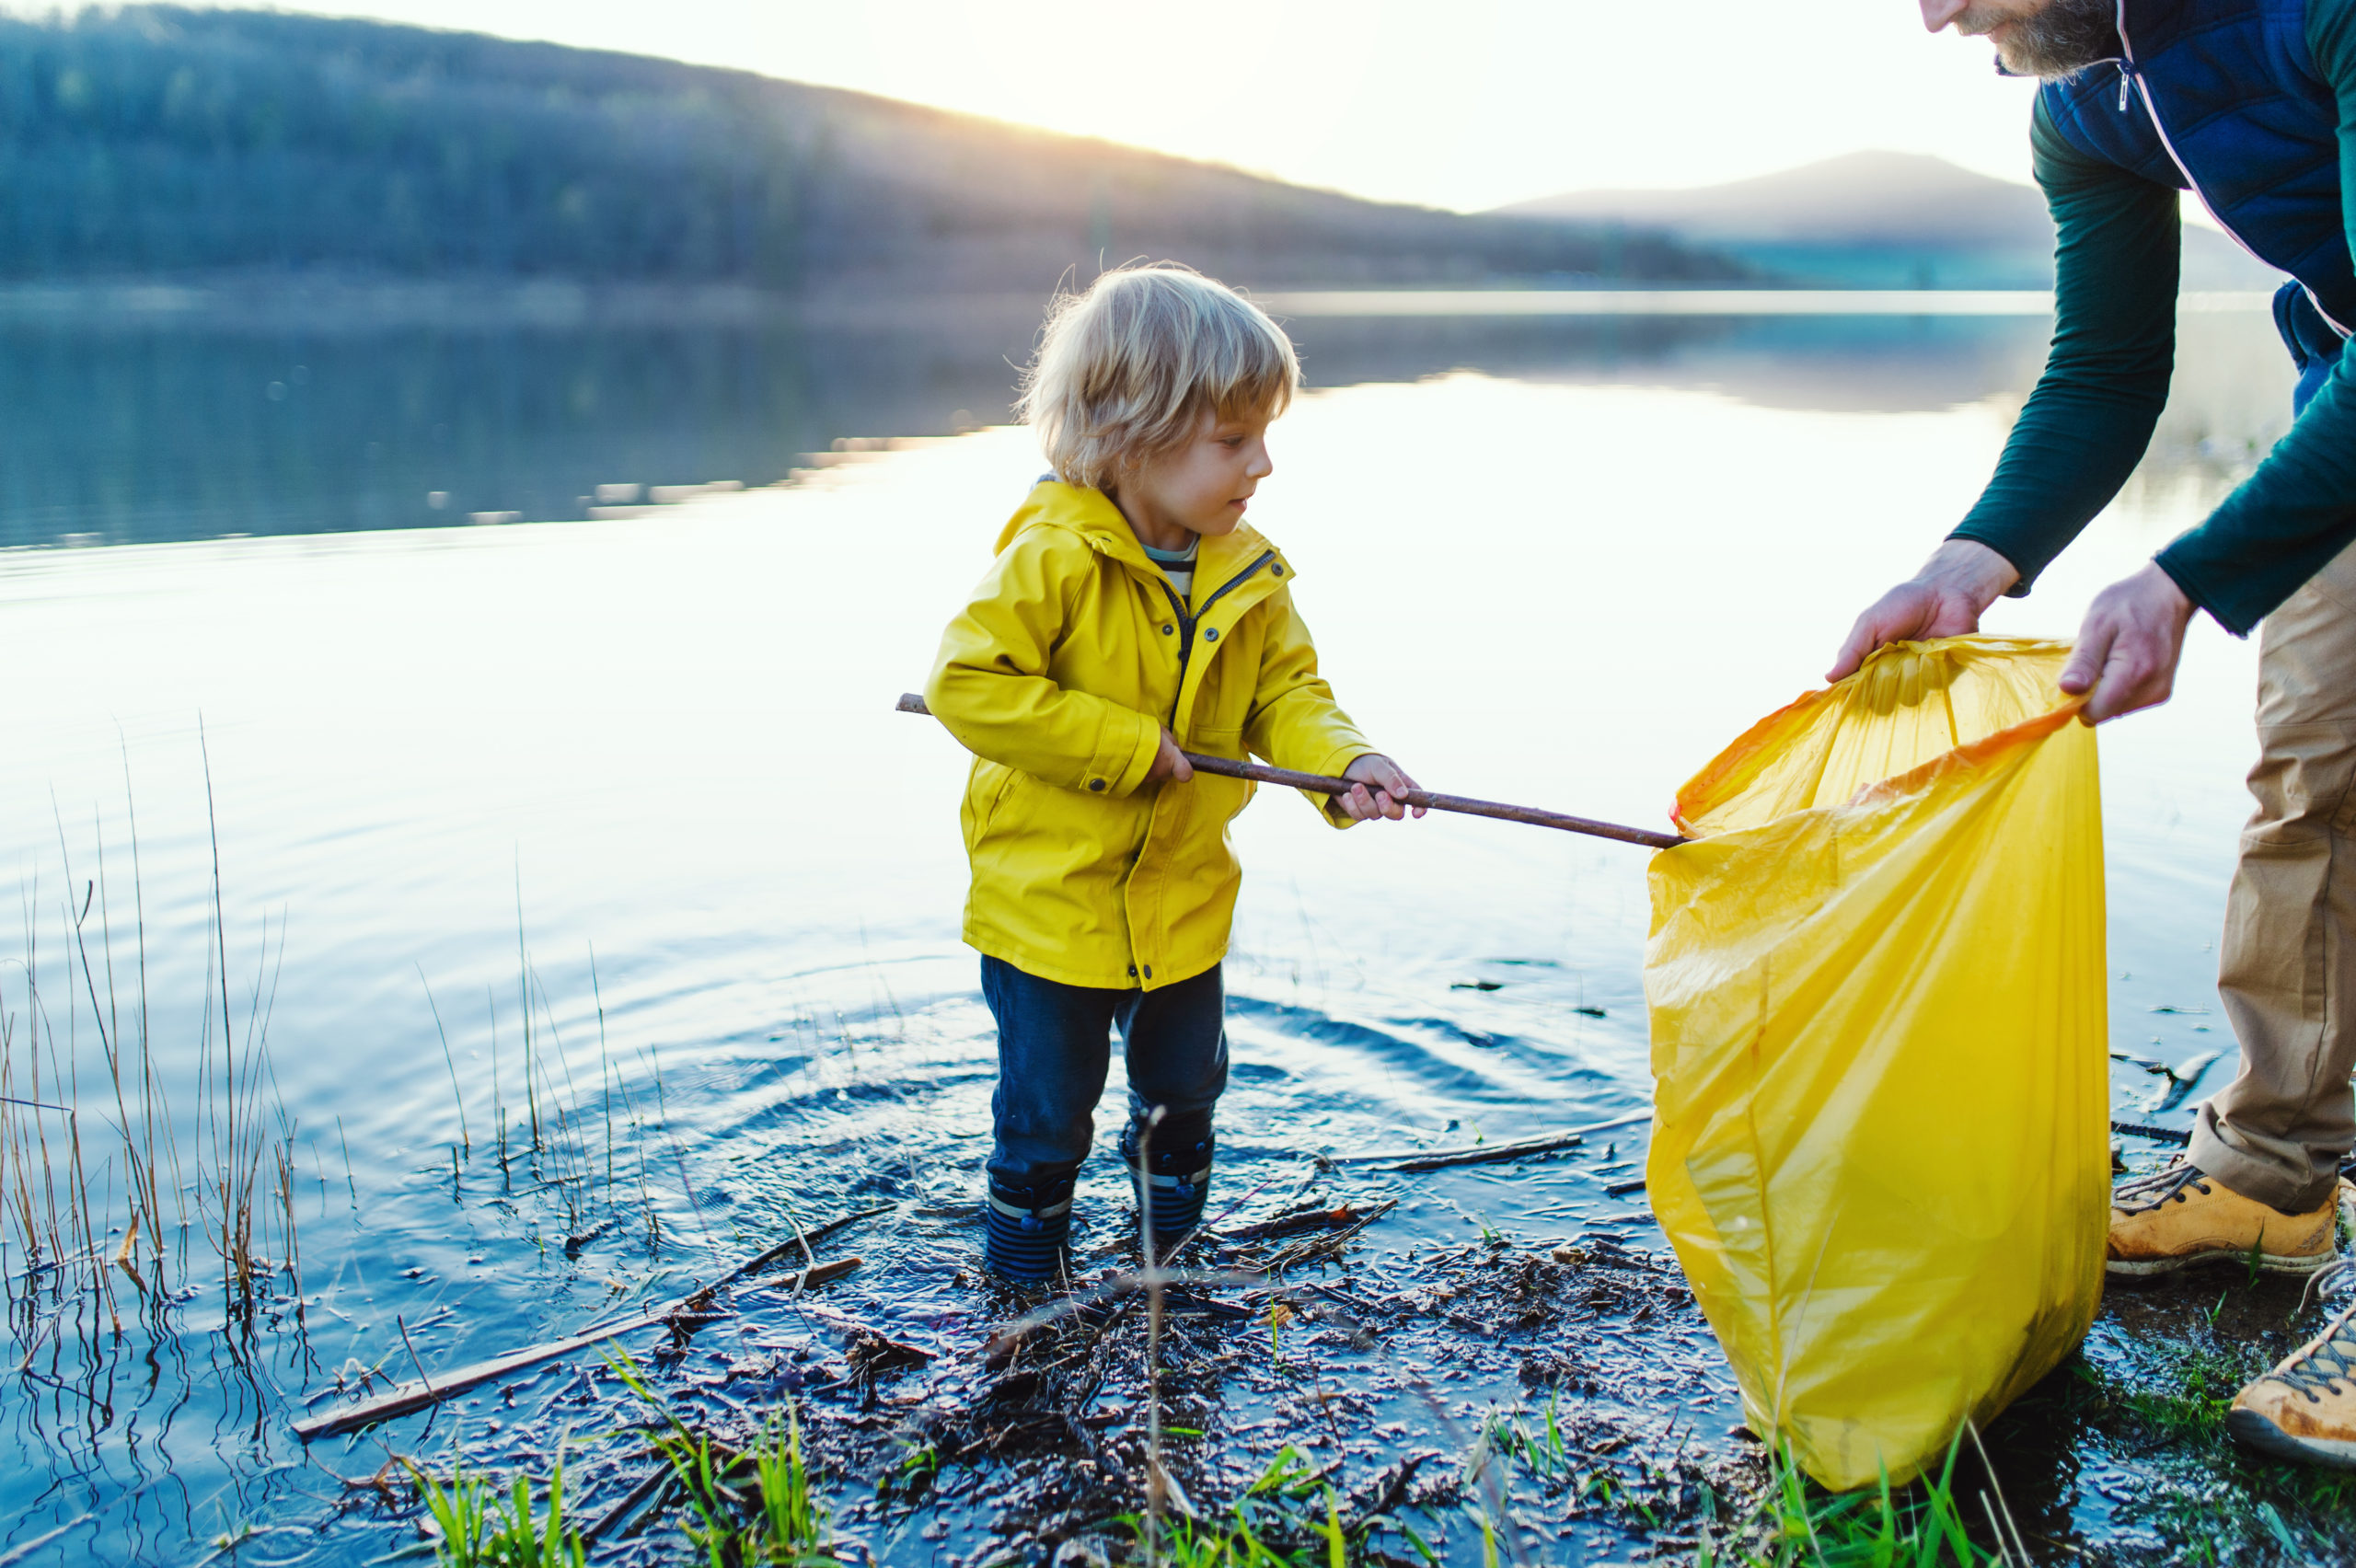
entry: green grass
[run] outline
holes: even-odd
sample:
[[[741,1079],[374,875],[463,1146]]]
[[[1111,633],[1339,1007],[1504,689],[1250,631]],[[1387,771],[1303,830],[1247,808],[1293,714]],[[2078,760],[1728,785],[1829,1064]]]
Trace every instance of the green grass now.
[[[801,1447],[798,1419],[790,1408],[781,1426],[773,1412],[761,1434],[743,1451],[732,1451],[705,1435],[676,1426],[653,1439],[687,1499],[682,1531],[710,1568],[746,1568],[755,1564],[807,1567],[836,1564],[829,1510],[815,1493]]]
[[[1709,1500],[1689,1466],[1680,1470],[1681,1447],[1666,1467],[1654,1462],[1640,1451],[1631,1450],[1625,1461],[1598,1459],[1576,1449],[1563,1421],[1557,1388],[1542,1412],[1500,1412],[1491,1414],[1466,1468],[1467,1482],[1481,1473],[1492,1455],[1519,1468],[1550,1493],[1567,1495],[1575,1503],[1616,1514],[1632,1527],[1652,1531],[1663,1531]]]
[[[2239,1389],[2263,1370],[2262,1358],[2246,1351],[2235,1355],[2211,1346],[2185,1345],[2160,1360],[2153,1368],[2152,1380],[2114,1383],[2081,1362],[2080,1376],[2093,1379],[2116,1413],[2164,1441],[2204,1447],[2224,1442],[2224,1416]]]
[[[772,1411],[760,1433],[745,1448],[733,1448],[682,1424],[653,1391],[630,1357],[613,1355],[607,1364],[636,1396],[660,1415],[665,1426],[652,1438],[686,1500],[681,1529],[709,1568],[813,1568],[836,1566],[830,1512],[818,1493],[803,1450],[797,1410],[789,1401],[782,1423]]]
[[[1207,1521],[1176,1518],[1164,1528],[1158,1553],[1148,1555],[1144,1522],[1130,1521],[1138,1534],[1138,1562],[1149,1561],[1173,1568],[1344,1568],[1357,1558],[1351,1539],[1339,1522],[1337,1499],[1328,1488],[1322,1495],[1323,1519],[1308,1522],[1311,1539],[1285,1539],[1269,1533],[1270,1521],[1255,1518],[1242,1502],[1227,1519]]]
[[[1559,1387],[1551,1393],[1542,1422],[1534,1433],[1524,1425],[1521,1412],[1500,1412],[1492,1416],[1486,1433],[1490,1448],[1519,1464],[1540,1480],[1553,1482],[1570,1476],[1574,1463],[1559,1418]]]
[[[782,1430],[773,1411],[750,1454],[759,1497],[759,1511],[755,1521],[754,1561],[774,1563],[833,1562],[828,1510],[814,1492],[801,1446],[798,1415],[790,1402]]]
[[[929,1443],[903,1443],[904,1456],[897,1465],[879,1478],[876,1484],[879,1500],[887,1505],[897,1503],[912,1506],[931,1490],[938,1479],[942,1460],[936,1446]]]
[[[1784,1447],[1774,1456],[1769,1481],[1744,1516],[1722,1536],[1703,1525],[1703,1541],[1692,1559],[1695,1568],[1938,1568],[1945,1563],[1965,1568],[2006,1562],[2006,1556],[1982,1549],[1965,1529],[1966,1505],[1954,1493],[1954,1468],[1965,1433],[1958,1431],[1939,1475],[1901,1489],[1891,1486],[1885,1472],[1877,1487],[1831,1493],[1808,1482]]]
[[[2110,1369],[2080,1361],[2069,1395],[2070,1413],[2121,1452],[2122,1467],[2143,1481],[2140,1494],[2120,1505],[2120,1516],[2161,1537],[2175,1562],[2203,1568],[2209,1565],[2309,1562],[2356,1559],[2356,1475],[2279,1460],[2244,1449],[2226,1435],[2223,1417],[2239,1388],[2271,1366],[2271,1355],[2255,1343],[2162,1343],[2148,1347],[2123,1369]]]
[[[1357,1548],[1372,1521],[1346,1529],[1341,1520],[1339,1497],[1300,1451],[1288,1444],[1224,1516],[1207,1519],[1178,1517],[1165,1521],[1156,1539],[1146,1518],[1133,1515],[1122,1518],[1136,1539],[1132,1562],[1159,1564],[1165,1568],[1343,1568],[1360,1558]],[[1436,1561],[1428,1547],[1407,1526],[1390,1520],[1429,1561]]]
[[[462,1461],[456,1462],[448,1486],[412,1466],[419,1490],[437,1527],[436,1561],[440,1568],[584,1568],[585,1555],[582,1539],[563,1520],[563,1467],[560,1450],[547,1487],[549,1506],[545,1520],[534,1520],[531,1481],[520,1472],[514,1478],[511,1490],[502,1490],[483,1477],[466,1474]]]
[[[1633,1450],[1626,1460],[1599,1459],[1574,1442],[1560,1418],[1557,1393],[1542,1411],[1493,1413],[1467,1467],[1468,1480],[1480,1472],[1492,1454],[1522,1470],[1548,1493],[1611,1514],[1627,1528],[1657,1537],[1698,1530],[1700,1542],[1688,1561],[1697,1568],[1976,1568],[2006,1561],[1975,1540],[1965,1521],[1993,1536],[2001,1503],[1957,1495],[1954,1469],[1966,1433],[1958,1431],[1938,1476],[1895,1488],[1885,1476],[1877,1486],[1844,1493],[1830,1493],[1807,1480],[1785,1446],[1771,1456],[1764,1482],[1747,1500],[1727,1495],[1724,1483],[1673,1458],[1666,1467]]]

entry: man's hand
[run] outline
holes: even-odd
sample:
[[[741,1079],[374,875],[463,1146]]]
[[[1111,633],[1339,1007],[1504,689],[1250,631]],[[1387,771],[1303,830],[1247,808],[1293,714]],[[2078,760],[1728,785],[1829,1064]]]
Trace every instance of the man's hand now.
[[[2019,573],[2003,555],[1974,540],[1949,540],[1943,543],[1915,577],[1892,588],[1859,616],[1826,678],[1836,682],[1855,672],[1869,653],[1887,643],[1961,635],[1976,631],[1984,610],[2018,581]]]
[[[2167,574],[2155,562],[2099,593],[2089,606],[2072,657],[2059,680],[2062,690],[2073,696],[2092,692],[2080,716],[2089,725],[2165,702],[2169,698],[2193,605]]]
[[[1380,818],[1402,820],[1410,809],[1399,797],[1420,788],[1390,759],[1377,753],[1358,756],[1345,770],[1344,776],[1357,786],[1345,794],[1334,797],[1343,813],[1357,822]],[[1420,819],[1427,813],[1424,806],[1412,807],[1414,816]]]
[[[1162,726],[1158,753],[1144,781],[1149,784],[1168,780],[1185,782],[1194,777],[1193,766],[1186,760],[1173,734],[1166,726]]]

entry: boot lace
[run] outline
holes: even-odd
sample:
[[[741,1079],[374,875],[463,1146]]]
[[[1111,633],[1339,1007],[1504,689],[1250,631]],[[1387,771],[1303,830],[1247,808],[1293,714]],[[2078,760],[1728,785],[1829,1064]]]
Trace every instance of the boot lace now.
[[[2150,1173],[2120,1182],[2114,1188],[2112,1205],[2131,1215],[2149,1212],[2170,1201],[2189,1202],[2188,1188],[2193,1188],[2204,1196],[2212,1193],[2211,1179],[2191,1163],[2179,1158],[2177,1161]]]
[[[2307,1397],[2311,1402],[2319,1402],[2326,1392],[2339,1392],[2343,1383],[2356,1389],[2356,1305],[2343,1310],[2320,1337],[2301,1350],[2269,1376]]]

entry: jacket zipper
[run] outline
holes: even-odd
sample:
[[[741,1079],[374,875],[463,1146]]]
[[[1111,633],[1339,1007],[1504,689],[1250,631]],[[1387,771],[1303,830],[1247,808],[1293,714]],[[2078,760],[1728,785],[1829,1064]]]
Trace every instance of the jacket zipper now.
[[[2243,251],[2270,269],[2275,265],[2258,253],[2218,213],[2175,147],[2160,116],[2144,75],[2135,68],[2132,44],[2126,27],[2126,0],[2118,0],[2117,23],[2124,57],[2120,63],[2120,110],[2124,111],[2128,85],[2131,82],[2164,147],[2194,195],[2200,199],[2222,229]],[[2301,286],[2319,316],[2345,340],[2350,337],[2350,329],[2330,316],[2310,288],[2302,282]]]
[[[1165,575],[1160,578],[1161,584],[1171,603],[1180,627],[1179,666],[1177,688],[1173,695],[1170,720],[1174,729],[1178,706],[1182,698],[1190,663],[1195,628],[1201,619],[1221,598],[1251,578],[1273,559],[1276,552],[1272,549],[1264,552],[1239,573],[1207,597],[1200,609],[1191,616]]]
[[[1180,628],[1179,670],[1169,721],[1174,732],[1178,706],[1183,699],[1196,625],[1221,598],[1252,577],[1275,558],[1274,548],[1264,551],[1243,570],[1207,598],[1200,610],[1190,616],[1167,576],[1157,571],[1157,578],[1170,601]],[[1157,796],[1145,832],[1149,839],[1162,802]],[[1133,855],[1124,890],[1134,879],[1142,851],[1142,839],[1139,850]],[[1133,962],[1142,964],[1149,976],[1151,966],[1135,954],[1133,943]]]

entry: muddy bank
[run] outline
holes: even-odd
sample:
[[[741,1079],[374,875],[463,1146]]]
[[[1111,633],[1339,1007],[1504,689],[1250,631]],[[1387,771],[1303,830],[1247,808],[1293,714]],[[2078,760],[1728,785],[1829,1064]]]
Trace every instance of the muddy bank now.
[[[1158,1507],[1166,1531],[1231,1529],[1238,1512],[1276,1549],[1311,1549],[1337,1528],[1362,1562],[1559,1561],[1558,1546],[1586,1552],[1691,1547],[1696,1524],[1741,1491],[1756,1461],[1730,1434],[1731,1385],[1674,1265],[1600,1230],[1541,1249],[1495,1231],[1462,1241],[1383,1246],[1377,1238],[1400,1198],[1311,1170],[1287,1203],[1231,1221],[1172,1259],[1167,1288],[1147,1288],[1127,1245],[1101,1247],[1065,1286],[1021,1293],[987,1281],[966,1257],[947,1284],[963,1306],[910,1327],[846,1281],[794,1300],[748,1286],[634,1351],[632,1365],[552,1366],[456,1402],[441,1442],[463,1441],[468,1467],[538,1470],[567,1432],[606,1434],[570,1449],[567,1515],[593,1530],[599,1562],[678,1561],[693,1499],[647,1442],[672,1419],[732,1453],[753,1447],[776,1408],[790,1402],[836,1509],[834,1550],[846,1560],[972,1565],[1131,1558]],[[895,1215],[842,1232],[839,1246],[888,1256]],[[416,1511],[398,1490],[367,1493],[367,1510],[388,1519]]]
[[[1336,1539],[1350,1561],[1372,1563],[1778,1560],[1772,1457],[1742,1425],[1729,1375],[1676,1266],[1642,1217],[1602,1194],[1630,1185],[1624,1132],[1587,1146],[1443,1172],[1377,1172],[1269,1149],[1245,1159],[1225,1215],[1172,1261],[1158,1300],[1107,1202],[1063,1283],[1026,1292],[994,1284],[977,1269],[978,1230],[962,1206],[910,1194],[822,1239],[815,1257],[862,1260],[838,1281],[791,1295],[755,1277],[709,1297],[672,1327],[624,1337],[620,1364],[580,1355],[376,1430],[363,1441],[445,1476],[454,1465],[544,1477],[563,1448],[568,1519],[590,1534],[594,1561],[644,1564],[702,1560],[688,1537],[707,1516],[657,1444],[666,1431],[692,1433],[723,1457],[749,1452],[792,1410],[838,1561],[955,1567],[1142,1561],[1148,1530],[1177,1556],[1242,1530],[1282,1559],[1324,1562]],[[2356,1482],[2245,1456],[2223,1439],[2221,1416],[2235,1388],[2313,1332],[2325,1309],[2293,1285],[2223,1271],[2111,1291],[2087,1345],[1984,1434],[1987,1467],[1967,1448],[1946,1486],[1974,1551],[2057,1563],[2304,1562],[2356,1551]],[[1567,1235],[1477,1218],[1447,1181],[1498,1191],[1578,1182],[1596,1193],[1581,1220]],[[385,1539],[414,1530],[420,1505],[397,1483],[353,1489],[342,1522]],[[872,1166],[848,1192],[892,1195],[907,1180]],[[735,1494],[753,1516],[758,1492],[743,1468]]]

